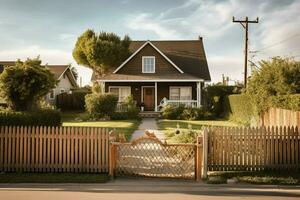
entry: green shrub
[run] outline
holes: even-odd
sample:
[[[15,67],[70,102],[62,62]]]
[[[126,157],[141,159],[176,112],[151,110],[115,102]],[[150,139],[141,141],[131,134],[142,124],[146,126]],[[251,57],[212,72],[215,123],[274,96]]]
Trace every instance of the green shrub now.
[[[273,96],[269,97],[269,102],[268,107],[275,107],[279,108],[292,110],[296,111],[300,111],[300,94],[295,94],[291,95],[283,95]]]
[[[259,62],[259,70],[254,71],[249,79],[246,92],[256,108],[256,112],[260,114],[264,112],[269,108],[274,106],[284,108],[294,108],[295,106],[299,108],[299,102],[290,103],[290,95],[299,94],[300,92],[300,62],[295,60],[292,58],[287,58],[275,57],[269,60],[263,60]],[[283,99],[287,98],[287,100]]]
[[[211,113],[204,108],[202,107],[200,108],[185,108],[180,116],[180,119],[185,120],[203,120],[212,119],[213,117]]]
[[[245,125],[249,125],[256,122],[257,120],[255,112],[255,108],[251,101],[249,99],[247,95],[243,94],[241,95],[230,95],[225,97],[224,102],[224,116],[238,123],[244,124]]]
[[[28,112],[18,112],[7,110],[3,110],[1,111],[0,112],[0,126],[52,126],[60,126],[61,124],[61,116],[59,111],[53,110],[40,110]]]
[[[125,100],[124,105],[126,108],[127,106],[127,111],[123,112],[115,112],[111,117],[111,119],[118,120],[134,119],[138,119],[139,118],[138,113],[139,115],[140,110],[136,105],[136,103],[133,98],[134,97],[130,96]]]
[[[185,106],[181,104],[182,105],[177,106],[177,105],[168,104],[162,108],[162,117],[166,119],[181,119],[181,115],[183,112],[185,108]]]
[[[199,108],[187,108],[183,105],[179,105],[179,106],[169,104],[162,108],[162,117],[166,119],[170,119],[185,120],[199,120],[212,119],[213,117],[211,113],[204,108],[203,107]]]
[[[200,133],[198,130],[198,132],[194,130],[182,130],[178,133],[180,134],[174,134],[173,138],[172,136],[170,140],[170,141],[176,143],[195,143],[197,139],[197,137]]]
[[[106,94],[102,94],[94,93],[92,94],[90,94],[86,95],[85,100],[86,104],[86,108],[88,112],[92,117],[97,118],[109,117],[113,116],[114,112],[115,112],[118,101],[118,97],[116,95],[107,93]]]

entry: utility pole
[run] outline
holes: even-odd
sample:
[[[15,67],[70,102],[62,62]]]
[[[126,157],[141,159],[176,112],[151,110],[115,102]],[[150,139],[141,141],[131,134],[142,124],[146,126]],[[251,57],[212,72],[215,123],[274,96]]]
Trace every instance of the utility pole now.
[[[243,27],[245,30],[245,54],[244,63],[245,61],[244,66],[244,85],[246,89],[247,85],[247,70],[248,54],[248,24],[251,23],[257,23],[259,22],[259,18],[257,16],[256,20],[248,20],[248,17],[245,18],[245,20],[235,20],[235,18],[234,16],[232,20],[234,24],[235,23],[240,23]]]

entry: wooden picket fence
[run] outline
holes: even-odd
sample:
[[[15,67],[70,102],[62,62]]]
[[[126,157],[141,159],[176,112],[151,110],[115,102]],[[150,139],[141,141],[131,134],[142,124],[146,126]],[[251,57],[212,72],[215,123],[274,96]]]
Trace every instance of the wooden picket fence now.
[[[0,127],[0,171],[9,172],[21,171],[28,172],[108,172],[109,164],[109,130],[105,128],[87,127],[12,127],[5,126],[7,127]]]
[[[260,124],[260,126],[296,126],[300,127],[300,111],[296,111],[278,108],[270,108],[269,110],[262,114],[261,114],[259,122]]]
[[[208,129],[208,148],[207,146],[208,153],[207,158],[208,156],[207,166],[208,164],[208,170],[213,171],[242,170],[247,170],[251,171],[267,169],[300,169],[300,135],[297,127],[270,127],[244,128],[235,127],[229,128],[223,127],[221,128],[212,128]]]

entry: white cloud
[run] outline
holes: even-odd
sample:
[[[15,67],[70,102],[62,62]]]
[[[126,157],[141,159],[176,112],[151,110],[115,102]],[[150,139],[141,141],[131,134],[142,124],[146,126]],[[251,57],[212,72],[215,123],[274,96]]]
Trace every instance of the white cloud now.
[[[300,1],[278,1],[274,0],[270,1],[250,0],[235,0],[219,1],[205,0],[201,1],[197,0],[190,0],[185,3],[177,7],[166,10],[158,14],[143,13],[139,13],[135,15],[129,15],[126,20],[128,27],[136,31],[143,30],[149,31],[156,35],[159,39],[196,39],[198,35],[203,36],[207,44],[206,49],[209,49],[208,60],[213,82],[221,80],[221,73],[229,75],[234,79],[243,79],[243,35],[244,31],[240,25],[232,23],[232,15],[241,20],[248,15],[250,19],[254,19],[259,16],[261,21],[257,24],[250,24],[249,50],[251,51],[270,46],[277,42],[294,35],[300,32],[300,17],[299,13],[300,7]],[[283,56],[300,55],[300,35],[257,54],[254,60],[267,59],[274,56]],[[228,43],[228,36],[237,35],[242,39],[232,38]]]
[[[64,33],[63,33],[59,35],[59,39],[63,41],[74,41],[76,37],[74,34]]]
[[[217,82],[221,81],[222,74],[223,74],[230,77],[230,79],[235,81],[244,79],[243,78],[243,60],[238,57],[234,57],[216,56],[208,56],[208,63],[210,71],[212,82]]]
[[[79,73],[79,76],[82,76],[82,81],[83,85],[89,84],[91,78],[92,70],[89,69],[85,67],[79,66],[75,62],[72,57],[72,52],[70,51],[64,51],[57,49],[45,49],[35,45],[34,46],[30,46],[26,48],[10,50],[4,50],[0,51],[0,60],[15,60],[19,59],[23,60],[29,57],[29,58],[33,58],[39,56],[40,56],[40,58],[43,62],[43,64],[71,64],[76,67]]]
[[[158,35],[160,39],[167,39],[165,38],[172,39],[178,39],[178,35],[177,31],[173,30],[170,30],[166,27],[164,27],[164,22],[158,19],[159,20],[154,20],[150,19],[152,18],[150,14],[145,14],[145,13],[134,17],[134,19],[128,19],[128,27],[131,29],[136,30],[151,31]]]

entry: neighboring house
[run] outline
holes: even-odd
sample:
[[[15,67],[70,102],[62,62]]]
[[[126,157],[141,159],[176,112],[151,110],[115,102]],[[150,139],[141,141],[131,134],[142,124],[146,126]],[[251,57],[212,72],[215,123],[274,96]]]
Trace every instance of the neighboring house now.
[[[106,92],[115,93],[119,98],[119,102],[123,102],[127,96],[132,95],[138,106],[144,106],[144,111],[159,111],[160,107],[168,103],[177,104],[183,104],[194,107],[199,107],[203,104],[201,99],[204,82],[210,81],[210,75],[203,45],[202,38],[198,40],[162,41],[131,41],[130,48],[132,55],[119,66],[107,72],[103,76],[93,72],[92,81],[97,81],[103,85]]]
[[[71,90],[77,87],[77,83],[75,78],[70,67],[70,65],[46,65],[55,76],[58,81],[59,81],[57,85],[46,97],[46,101],[52,104],[55,104],[56,100],[56,96],[62,93],[67,93],[71,92]]]
[[[72,89],[77,87],[77,83],[75,78],[72,72],[71,67],[70,65],[46,65],[55,76],[55,78],[59,81],[56,87],[48,94],[45,96],[46,101],[52,104],[55,104],[56,98],[57,95],[66,92],[70,92],[71,90]],[[0,72],[1,74],[4,69],[4,67],[14,66],[15,62],[13,61],[0,61]],[[4,104],[5,103],[3,99],[1,100],[0,98],[0,103]]]

